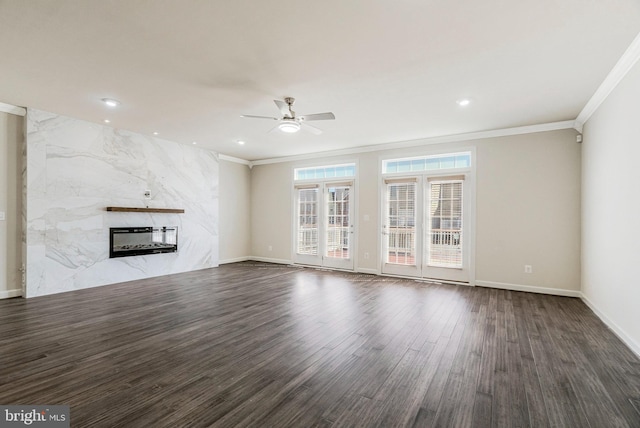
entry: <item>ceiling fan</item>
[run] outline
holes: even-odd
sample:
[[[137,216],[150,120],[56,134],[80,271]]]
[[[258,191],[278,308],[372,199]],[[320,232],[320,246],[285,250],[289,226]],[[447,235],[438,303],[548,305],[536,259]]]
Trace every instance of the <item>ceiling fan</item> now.
[[[277,129],[283,132],[290,133],[298,132],[301,128],[305,129],[316,135],[323,133],[320,129],[308,124],[306,122],[318,120],[335,120],[335,116],[332,112],[302,115],[296,116],[295,111],[291,110],[296,98],[286,97],[285,96],[284,101],[278,100],[273,100],[277,107],[283,115],[281,118],[263,116],[247,115],[243,115],[240,117],[274,120],[279,121],[279,123],[272,131]]]

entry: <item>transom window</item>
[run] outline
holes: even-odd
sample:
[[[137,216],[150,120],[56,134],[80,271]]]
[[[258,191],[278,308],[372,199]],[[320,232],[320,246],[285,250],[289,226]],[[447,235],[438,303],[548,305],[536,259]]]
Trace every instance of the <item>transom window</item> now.
[[[313,180],[349,177],[355,177],[355,163],[348,163],[350,164],[345,164],[325,166],[301,168],[294,168],[294,180]]]
[[[384,160],[382,163],[382,174],[391,173],[415,172],[434,171],[438,171],[450,169],[469,168],[471,165],[471,152],[462,152],[460,153],[455,153],[436,155],[405,158]]]

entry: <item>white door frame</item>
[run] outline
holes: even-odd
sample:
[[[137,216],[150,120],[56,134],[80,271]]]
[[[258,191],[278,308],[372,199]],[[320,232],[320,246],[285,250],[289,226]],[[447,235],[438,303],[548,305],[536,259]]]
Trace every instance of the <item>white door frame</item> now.
[[[450,180],[450,177],[446,176],[429,175],[424,177],[423,182],[423,199],[424,203],[423,224],[423,229],[422,234],[424,238],[421,277],[426,278],[454,282],[469,283],[470,277],[469,269],[471,256],[469,243],[466,235],[470,230],[470,218],[468,198],[469,188],[467,174],[463,174],[462,189],[462,268],[454,268],[431,266],[428,262],[430,246],[432,243],[428,237],[431,229],[431,220],[428,207],[431,201],[430,193],[430,183]],[[430,182],[429,178],[434,179]]]
[[[323,237],[322,242],[322,266],[337,269],[354,270],[354,252],[355,230],[353,208],[354,204],[353,200],[354,190],[354,184],[351,179],[347,182],[325,182],[323,188],[323,201],[322,203],[324,212],[322,217],[323,227],[322,233]],[[348,246],[348,258],[330,257],[328,248],[326,247],[329,228],[328,219],[329,221],[328,203],[329,189],[339,187],[349,189],[348,210],[348,228],[347,232]],[[339,238],[342,240],[342,236]]]
[[[354,178],[337,178],[322,180],[308,181],[303,184],[294,184],[293,207],[292,259],[294,263],[299,264],[345,270],[354,270],[357,244],[357,229],[355,225],[356,213],[356,182]],[[338,186],[343,187],[347,186],[350,188],[349,195],[349,257],[345,259],[327,256],[328,209],[328,189]],[[318,219],[317,223],[318,249],[315,255],[298,254],[299,202],[299,190],[314,188],[318,189],[316,202]]]
[[[426,206],[425,200],[427,189],[427,177],[446,177],[464,174],[465,178],[464,185],[464,195],[463,232],[467,238],[463,240],[466,261],[464,267],[467,271],[467,275],[463,280],[449,279],[438,279],[442,282],[458,283],[475,286],[476,252],[476,147],[462,147],[455,150],[437,149],[426,154],[423,149],[412,154],[416,157],[471,152],[471,165],[467,168],[438,170],[426,172],[411,172],[382,174],[382,163],[390,156],[379,156],[379,186],[378,198],[379,202],[378,241],[379,255],[378,274],[408,277],[419,279],[431,279],[430,271],[423,272],[422,266],[426,266],[426,239],[421,241],[421,246],[419,250],[422,264],[419,270],[401,269],[397,271],[389,266],[385,267],[387,240],[384,228],[386,220],[386,185],[385,180],[413,177],[417,178],[421,190],[417,190],[417,223],[423,228],[423,233],[415,233],[422,239],[425,235],[424,231],[427,214],[422,211]]]
[[[423,216],[422,210],[423,204],[421,204],[422,185],[419,177],[413,176],[406,176],[408,177],[394,178],[391,182],[383,181],[381,199],[382,203],[381,216],[382,227],[381,268],[381,273],[385,274],[414,277],[421,277],[421,263],[423,251],[423,237],[421,224]],[[413,247],[415,248],[413,257],[416,265],[410,265],[390,263],[386,263],[389,247],[389,237],[393,232],[387,227],[388,191],[388,187],[395,184],[411,184],[415,185],[414,229],[415,233],[409,239],[414,241]],[[396,239],[401,238],[396,233]],[[404,235],[405,241],[408,237]]]
[[[320,265],[322,261],[322,247],[321,232],[322,210],[322,187],[316,183],[294,186],[293,209],[293,216],[294,220],[293,225],[292,241],[293,247],[293,255],[292,259],[294,263],[309,265]],[[298,253],[298,240],[300,220],[300,191],[316,190],[316,195],[315,206],[316,226],[315,230],[317,243],[317,247],[316,254],[302,254]],[[310,228],[309,233],[314,232]]]

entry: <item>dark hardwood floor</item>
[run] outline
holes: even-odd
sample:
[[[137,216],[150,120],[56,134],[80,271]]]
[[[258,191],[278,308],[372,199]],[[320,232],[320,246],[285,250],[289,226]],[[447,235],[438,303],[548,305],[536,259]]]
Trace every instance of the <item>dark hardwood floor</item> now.
[[[0,300],[0,404],[69,404],[73,427],[228,427],[245,426],[268,427],[354,426],[409,427],[640,427],[640,360],[578,299],[482,288],[432,284],[414,281],[247,262],[211,269],[31,299]]]

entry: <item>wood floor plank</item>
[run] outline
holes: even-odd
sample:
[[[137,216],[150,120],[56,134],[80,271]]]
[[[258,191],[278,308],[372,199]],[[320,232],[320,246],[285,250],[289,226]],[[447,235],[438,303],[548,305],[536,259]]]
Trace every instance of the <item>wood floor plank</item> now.
[[[527,414],[528,426],[541,427],[549,427],[550,423],[545,402],[545,394],[542,389],[537,368],[533,359],[521,358],[522,370],[522,376],[521,380],[525,391],[527,403]]]
[[[506,341],[508,359],[507,360],[506,395],[509,401],[509,418],[505,420],[505,424],[515,427],[525,427],[529,426],[530,416],[529,402],[527,398],[525,382],[523,382],[524,370],[522,361],[519,357],[519,347],[517,343]]]
[[[419,380],[423,368],[430,356],[430,352],[422,352],[409,349],[378,391],[373,398],[371,410],[362,418],[362,425],[367,426],[379,425],[384,426],[405,426],[413,419],[412,415],[418,412],[421,398],[420,393]]]
[[[490,305],[487,316],[485,320],[479,320],[483,325],[483,337],[481,357],[481,363],[478,381],[476,388],[477,392],[483,393],[490,397],[493,393],[494,375],[497,370],[504,370],[498,364],[497,360],[500,348],[497,341],[497,310]]]
[[[435,419],[434,426],[447,427],[447,426],[466,427],[472,426],[472,420],[478,375],[480,371],[484,325],[482,321],[486,318],[487,306],[484,302],[477,305],[478,312],[473,312],[468,322],[468,327],[465,331],[465,335],[457,352],[446,383],[443,389]],[[482,302],[482,297],[489,297],[486,291],[480,295]]]
[[[493,426],[492,417],[492,403],[493,399],[491,395],[486,393],[476,391],[474,402],[473,414],[472,419],[474,426],[483,427],[489,427]]]
[[[450,376],[454,359],[459,349],[462,345],[464,335],[469,325],[469,320],[472,316],[472,312],[463,312],[456,322],[456,326],[451,337],[446,342],[446,347],[440,359],[437,363],[437,367],[434,374],[424,395],[419,414],[420,422],[427,426],[433,426],[443,397],[445,386]],[[480,295],[472,296],[474,299]]]
[[[158,427],[205,426],[226,427],[451,426],[566,427],[640,426],[640,360],[578,299],[501,290],[450,285],[255,262],[242,262],[205,270],[112,285],[25,300],[19,298],[0,301],[0,404],[70,404],[73,427]]]
[[[584,410],[578,401],[569,378],[569,371],[574,364],[570,361],[562,361],[562,358],[567,358],[566,350],[562,355],[557,355],[557,351],[551,338],[539,319],[538,330],[541,336],[530,339],[534,355],[534,359],[538,372],[542,389],[546,391],[545,400],[548,416],[552,426],[589,426]]]

